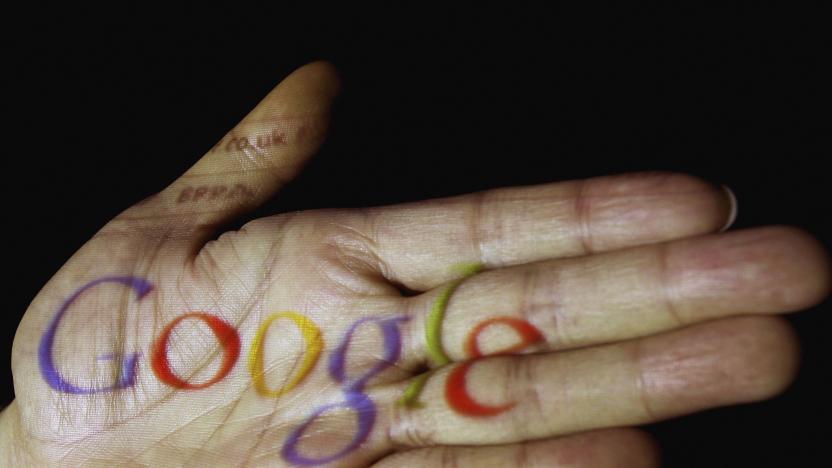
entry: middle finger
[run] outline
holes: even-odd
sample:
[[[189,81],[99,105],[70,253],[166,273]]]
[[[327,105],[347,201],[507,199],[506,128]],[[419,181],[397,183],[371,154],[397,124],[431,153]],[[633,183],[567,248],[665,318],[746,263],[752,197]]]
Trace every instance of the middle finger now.
[[[741,314],[777,313],[800,310],[825,297],[830,277],[825,251],[814,238],[797,229],[781,227],[771,227],[703,237],[576,258],[555,260],[489,271],[469,278],[456,287],[452,284],[410,299],[414,318],[410,321],[405,350],[405,366],[416,366],[427,358],[431,367],[505,351],[551,351],[587,346],[644,336],[715,318]]]

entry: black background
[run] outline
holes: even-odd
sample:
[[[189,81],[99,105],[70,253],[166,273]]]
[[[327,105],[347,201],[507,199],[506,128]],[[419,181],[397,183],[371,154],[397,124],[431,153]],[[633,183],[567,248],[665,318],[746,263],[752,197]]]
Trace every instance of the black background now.
[[[794,224],[810,230],[829,246],[827,161],[830,152],[829,75],[821,66],[829,60],[823,11],[727,7],[711,10],[642,8],[588,10],[508,8],[357,10],[308,5],[303,10],[274,5],[268,9],[234,4],[217,9],[170,7],[163,10],[37,9],[5,17],[11,32],[12,55],[6,57],[6,123],[3,164],[5,303],[0,342],[0,407],[13,399],[9,356],[14,331],[29,302],[60,265],[107,220],[127,206],[168,184],[207,150],[292,69],[316,58],[330,59],[342,73],[343,85],[329,141],[301,177],[256,216],[296,209],[376,205],[463,193],[498,186],[538,183],[637,170],[668,170],[689,172],[732,187],[740,199],[739,228],[768,224]],[[661,441],[666,466],[825,466],[831,373],[825,361],[829,303],[791,318],[803,342],[804,364],[798,381],[785,395],[768,402],[712,411],[647,427]]]

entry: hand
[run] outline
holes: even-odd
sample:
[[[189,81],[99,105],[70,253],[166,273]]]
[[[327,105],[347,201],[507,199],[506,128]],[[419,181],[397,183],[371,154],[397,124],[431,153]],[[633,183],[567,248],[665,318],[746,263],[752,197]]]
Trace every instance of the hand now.
[[[811,236],[791,228],[774,227],[718,234],[731,220],[735,208],[727,191],[682,174],[638,174],[530,187],[500,189],[474,195],[380,208],[289,213],[253,221],[214,239],[221,227],[272,197],[322,142],[338,84],[330,65],[315,63],[294,72],[201,160],[167,189],[122,213],[99,232],[51,280],[32,303],[17,332],[13,352],[16,401],[0,415],[0,448],[4,466],[264,466],[329,463],[340,466],[435,466],[446,465],[649,466],[656,463],[655,449],[647,437],[633,429],[617,429],[718,406],[765,399],[784,389],[795,373],[797,358],[795,339],[784,322],[769,315],[808,308],[829,294],[830,274],[825,252]]]

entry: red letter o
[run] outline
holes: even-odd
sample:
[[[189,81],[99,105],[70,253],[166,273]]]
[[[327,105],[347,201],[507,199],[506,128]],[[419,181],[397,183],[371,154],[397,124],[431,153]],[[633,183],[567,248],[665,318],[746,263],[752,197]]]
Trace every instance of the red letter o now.
[[[168,324],[154,343],[152,350],[152,367],[157,377],[165,383],[173,387],[183,389],[200,389],[205,388],[223,379],[232,369],[238,358],[240,350],[240,338],[235,329],[225,321],[211,314],[199,312],[194,312],[180,316]],[[167,355],[167,343],[174,328],[182,321],[189,318],[195,318],[203,321],[209,326],[224,349],[224,358],[221,368],[213,378],[201,384],[193,384],[181,379],[173,373],[170,367]]]

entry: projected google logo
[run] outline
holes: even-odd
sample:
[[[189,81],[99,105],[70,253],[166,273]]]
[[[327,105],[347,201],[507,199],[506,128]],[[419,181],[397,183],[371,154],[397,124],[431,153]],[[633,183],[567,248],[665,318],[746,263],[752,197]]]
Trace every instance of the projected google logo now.
[[[390,318],[365,317],[357,320],[343,333],[328,360],[327,371],[331,379],[339,385],[343,394],[343,401],[317,407],[289,436],[282,447],[282,455],[289,463],[308,465],[328,463],[344,456],[356,449],[368,438],[375,424],[377,406],[364,391],[368,382],[400,359],[402,344],[400,324],[408,320],[404,315]],[[180,315],[166,325],[152,343],[150,357],[151,369],[160,381],[173,388],[193,391],[207,388],[224,379],[239,361],[242,346],[239,334],[235,327],[214,314],[197,310]],[[324,347],[324,338],[321,329],[309,318],[296,312],[284,311],[268,315],[258,328],[248,352],[247,365],[255,390],[263,397],[277,398],[296,388],[317,365]],[[119,374],[110,386],[84,387],[69,382],[57,368],[53,356],[56,335],[62,320],[75,302],[86,292],[102,284],[115,284],[132,289],[136,300],[141,302],[155,287],[145,279],[129,276],[100,277],[81,287],[63,303],[45,330],[38,348],[39,367],[44,380],[54,390],[75,395],[94,395],[129,388],[136,384],[137,367],[141,353],[103,355],[98,359],[107,360],[123,358]],[[520,341],[515,345],[494,354],[517,352],[545,339],[539,330],[524,320],[508,317],[496,317],[481,322],[472,329],[465,344],[469,359],[451,370],[445,385],[445,397],[450,407],[460,414],[473,417],[489,417],[509,410],[516,404],[512,402],[498,406],[487,406],[479,403],[467,392],[466,375],[477,358],[483,357],[478,344],[478,336],[491,325],[506,326],[514,330]],[[200,320],[210,329],[223,351],[223,361],[213,377],[204,382],[193,383],[175,374],[168,361],[168,343],[174,330],[185,320]],[[278,320],[290,321],[297,329],[304,340],[304,354],[293,375],[280,388],[268,388],[265,377],[263,347],[266,335],[272,324]],[[356,432],[349,444],[334,454],[319,458],[306,457],[298,451],[298,444],[314,421],[328,412],[339,409],[352,410],[357,416]],[[363,326],[378,326],[383,338],[383,353],[374,366],[362,375],[348,378],[346,370],[347,355],[354,333]],[[441,331],[445,306],[460,280],[446,287],[430,311],[425,339],[428,354],[437,366],[451,363],[441,346]],[[417,399],[431,373],[416,376],[399,401],[403,406],[413,409],[425,406]]]

